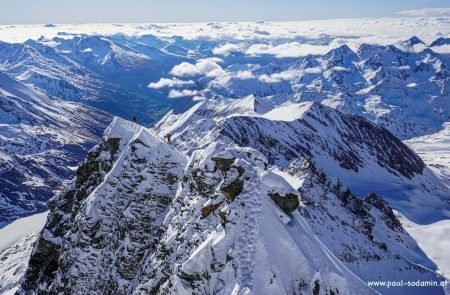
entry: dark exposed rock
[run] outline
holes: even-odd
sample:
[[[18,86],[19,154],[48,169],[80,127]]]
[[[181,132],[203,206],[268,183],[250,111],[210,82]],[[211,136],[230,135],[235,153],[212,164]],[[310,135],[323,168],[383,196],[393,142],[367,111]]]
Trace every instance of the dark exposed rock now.
[[[54,279],[55,273],[60,266],[59,258],[60,258],[61,245],[54,241],[59,241],[64,236],[71,226],[76,213],[81,203],[88,195],[103,179],[105,174],[112,168],[112,164],[115,159],[118,143],[118,139],[112,139],[106,141],[102,144],[93,148],[88,154],[86,159],[77,170],[73,188],[67,190],[49,201],[48,205],[51,211],[48,217],[47,222],[44,228],[53,238],[51,239],[46,238],[41,235],[36,244],[32,253],[28,267],[23,279],[22,287],[23,291],[34,290],[40,285],[46,286],[47,282],[51,282]],[[102,152],[109,153],[107,160],[99,160],[98,158]]]
[[[384,218],[383,218],[386,225],[390,228],[394,230],[403,230],[401,223],[398,219],[389,205],[382,197],[375,194],[375,193],[371,193],[364,197],[364,201],[372,205],[376,208],[383,212],[385,214]]]
[[[223,172],[228,172],[233,164],[235,160],[236,159],[228,159],[216,157],[213,157],[210,159],[216,163],[217,170],[218,169]]]
[[[312,290],[312,294],[315,295],[319,295],[320,293],[320,284],[319,280],[317,280],[314,282],[314,286]]]
[[[223,202],[219,202],[221,203],[208,205],[202,208],[202,218],[206,218],[207,217],[217,209],[222,203]]]
[[[191,186],[195,187],[195,188],[198,192],[204,196],[208,196],[212,194],[213,194],[215,185],[217,184],[218,180],[207,177],[202,170],[198,169],[193,169],[191,174],[193,182],[190,182]]]
[[[290,193],[289,193],[284,196],[279,195],[281,194],[274,192],[276,193],[269,193],[269,195],[274,202],[276,203],[279,208],[283,210],[288,215],[298,208],[300,204],[297,195]]]
[[[244,181],[239,179],[235,179],[227,185],[220,188],[220,192],[228,199],[232,201],[242,192],[244,184]]]

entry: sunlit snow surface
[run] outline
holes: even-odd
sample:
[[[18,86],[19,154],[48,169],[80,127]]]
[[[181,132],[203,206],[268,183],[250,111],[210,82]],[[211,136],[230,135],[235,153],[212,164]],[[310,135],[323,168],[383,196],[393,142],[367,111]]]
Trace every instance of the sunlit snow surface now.
[[[13,294],[18,284],[21,277],[24,273],[28,263],[29,257],[31,253],[33,245],[46,221],[48,212],[46,212],[17,220],[0,230],[0,294]]]
[[[413,138],[408,140],[404,142],[411,147],[424,161],[435,173],[439,177],[450,187],[450,122],[443,125],[443,130],[437,133],[420,137]]]
[[[419,225],[409,220],[400,213],[396,212],[397,216],[402,223],[402,225],[407,232],[415,239],[418,244],[428,257],[436,263],[438,267],[438,272],[448,278],[450,278],[450,258],[448,254],[450,247],[450,240],[447,238],[450,232],[450,220],[444,220],[427,225]]]

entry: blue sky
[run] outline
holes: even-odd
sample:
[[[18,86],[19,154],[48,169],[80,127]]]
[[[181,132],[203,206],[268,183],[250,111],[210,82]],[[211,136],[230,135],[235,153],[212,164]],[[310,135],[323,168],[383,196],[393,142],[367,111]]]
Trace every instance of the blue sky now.
[[[142,0],[110,1],[106,0],[79,0],[75,1],[59,0],[2,0],[0,4],[0,24],[49,23],[75,23],[98,22],[196,22],[219,21],[252,21],[256,20],[279,21],[318,19],[366,17],[385,17],[402,16],[397,12],[408,10],[403,15],[450,15],[450,4],[450,0],[290,0],[166,0],[162,1]]]

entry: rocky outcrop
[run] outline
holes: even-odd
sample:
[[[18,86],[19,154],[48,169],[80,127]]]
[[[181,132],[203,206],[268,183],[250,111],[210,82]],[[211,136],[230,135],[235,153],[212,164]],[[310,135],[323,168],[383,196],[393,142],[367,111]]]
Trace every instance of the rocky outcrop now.
[[[295,194],[289,193],[284,196],[279,195],[281,194],[275,193],[269,193],[270,198],[274,201],[281,210],[287,214],[289,214],[298,208],[300,204],[298,198],[299,197]]]
[[[25,293],[38,291],[63,292],[67,290],[84,293],[93,290],[99,290],[124,294],[129,293],[131,283],[140,269],[139,265],[146,251],[155,246],[161,231],[159,226],[173,198],[184,167],[184,157],[172,150],[140,126],[116,118],[107,131],[104,142],[93,149],[77,171],[77,175],[66,192],[52,200],[49,204],[52,212],[31,256],[29,266],[24,278],[21,292]],[[91,275],[94,267],[97,271],[97,275]]]

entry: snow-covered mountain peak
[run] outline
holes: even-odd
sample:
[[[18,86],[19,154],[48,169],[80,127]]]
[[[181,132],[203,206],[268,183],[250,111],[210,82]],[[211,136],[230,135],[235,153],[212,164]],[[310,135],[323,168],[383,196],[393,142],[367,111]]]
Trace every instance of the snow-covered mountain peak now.
[[[261,116],[270,120],[279,121],[293,121],[301,119],[304,115],[305,112],[309,111],[311,107],[317,103],[312,102],[308,102],[304,103],[296,104],[289,102],[277,107],[266,113]]]
[[[339,178],[351,188],[354,193],[361,197],[371,192],[382,195],[391,202],[395,209],[402,211],[411,218],[420,223],[443,218],[448,214],[448,190],[444,184],[432,174],[419,157],[386,129],[363,118],[346,114],[318,103],[305,103],[295,104],[290,102],[275,108],[264,114],[249,114],[223,117],[221,113],[209,112],[205,116],[195,112],[209,104],[204,102],[193,107],[184,114],[179,115],[169,114],[155,126],[155,132],[163,136],[167,130],[172,130],[174,137],[174,145],[187,154],[203,148],[216,141],[232,142],[240,146],[250,147],[259,151],[273,164],[285,169],[297,158],[311,157],[328,176]]]
[[[354,66],[353,62],[357,60],[358,58],[355,52],[351,50],[348,45],[344,44],[337,48],[331,50],[323,57],[322,64],[326,69],[336,69],[337,67],[346,68]]]
[[[416,36],[412,36],[412,37],[405,41],[404,42],[410,46],[414,46],[419,44],[424,45],[426,44],[420,39]]]
[[[171,146],[154,137],[150,130],[116,118],[106,132],[105,141],[90,152],[68,190],[52,201],[48,221],[32,254],[29,267],[22,283],[20,292],[70,289],[75,292],[152,293],[222,293],[239,292],[259,294],[310,292],[342,294],[376,294],[376,290],[390,295],[399,289],[371,289],[365,282],[374,277],[378,279],[443,280],[432,271],[437,267],[418,249],[415,243],[402,228],[389,206],[381,197],[371,194],[361,201],[338,180],[327,177],[311,158],[295,161],[285,172],[270,165],[264,153],[250,147],[219,139],[193,152],[188,161]],[[124,146],[116,141],[119,137],[127,141]],[[443,292],[439,287],[428,291]],[[236,119],[241,117],[227,117],[225,121]]]
[[[112,138],[121,139],[124,144],[127,144],[143,127],[139,125],[121,118],[116,116],[115,116],[110,124],[104,132],[103,136],[106,140]]]
[[[450,45],[450,38],[440,37],[439,38],[433,41],[430,45],[430,47],[440,46],[445,45]]]

